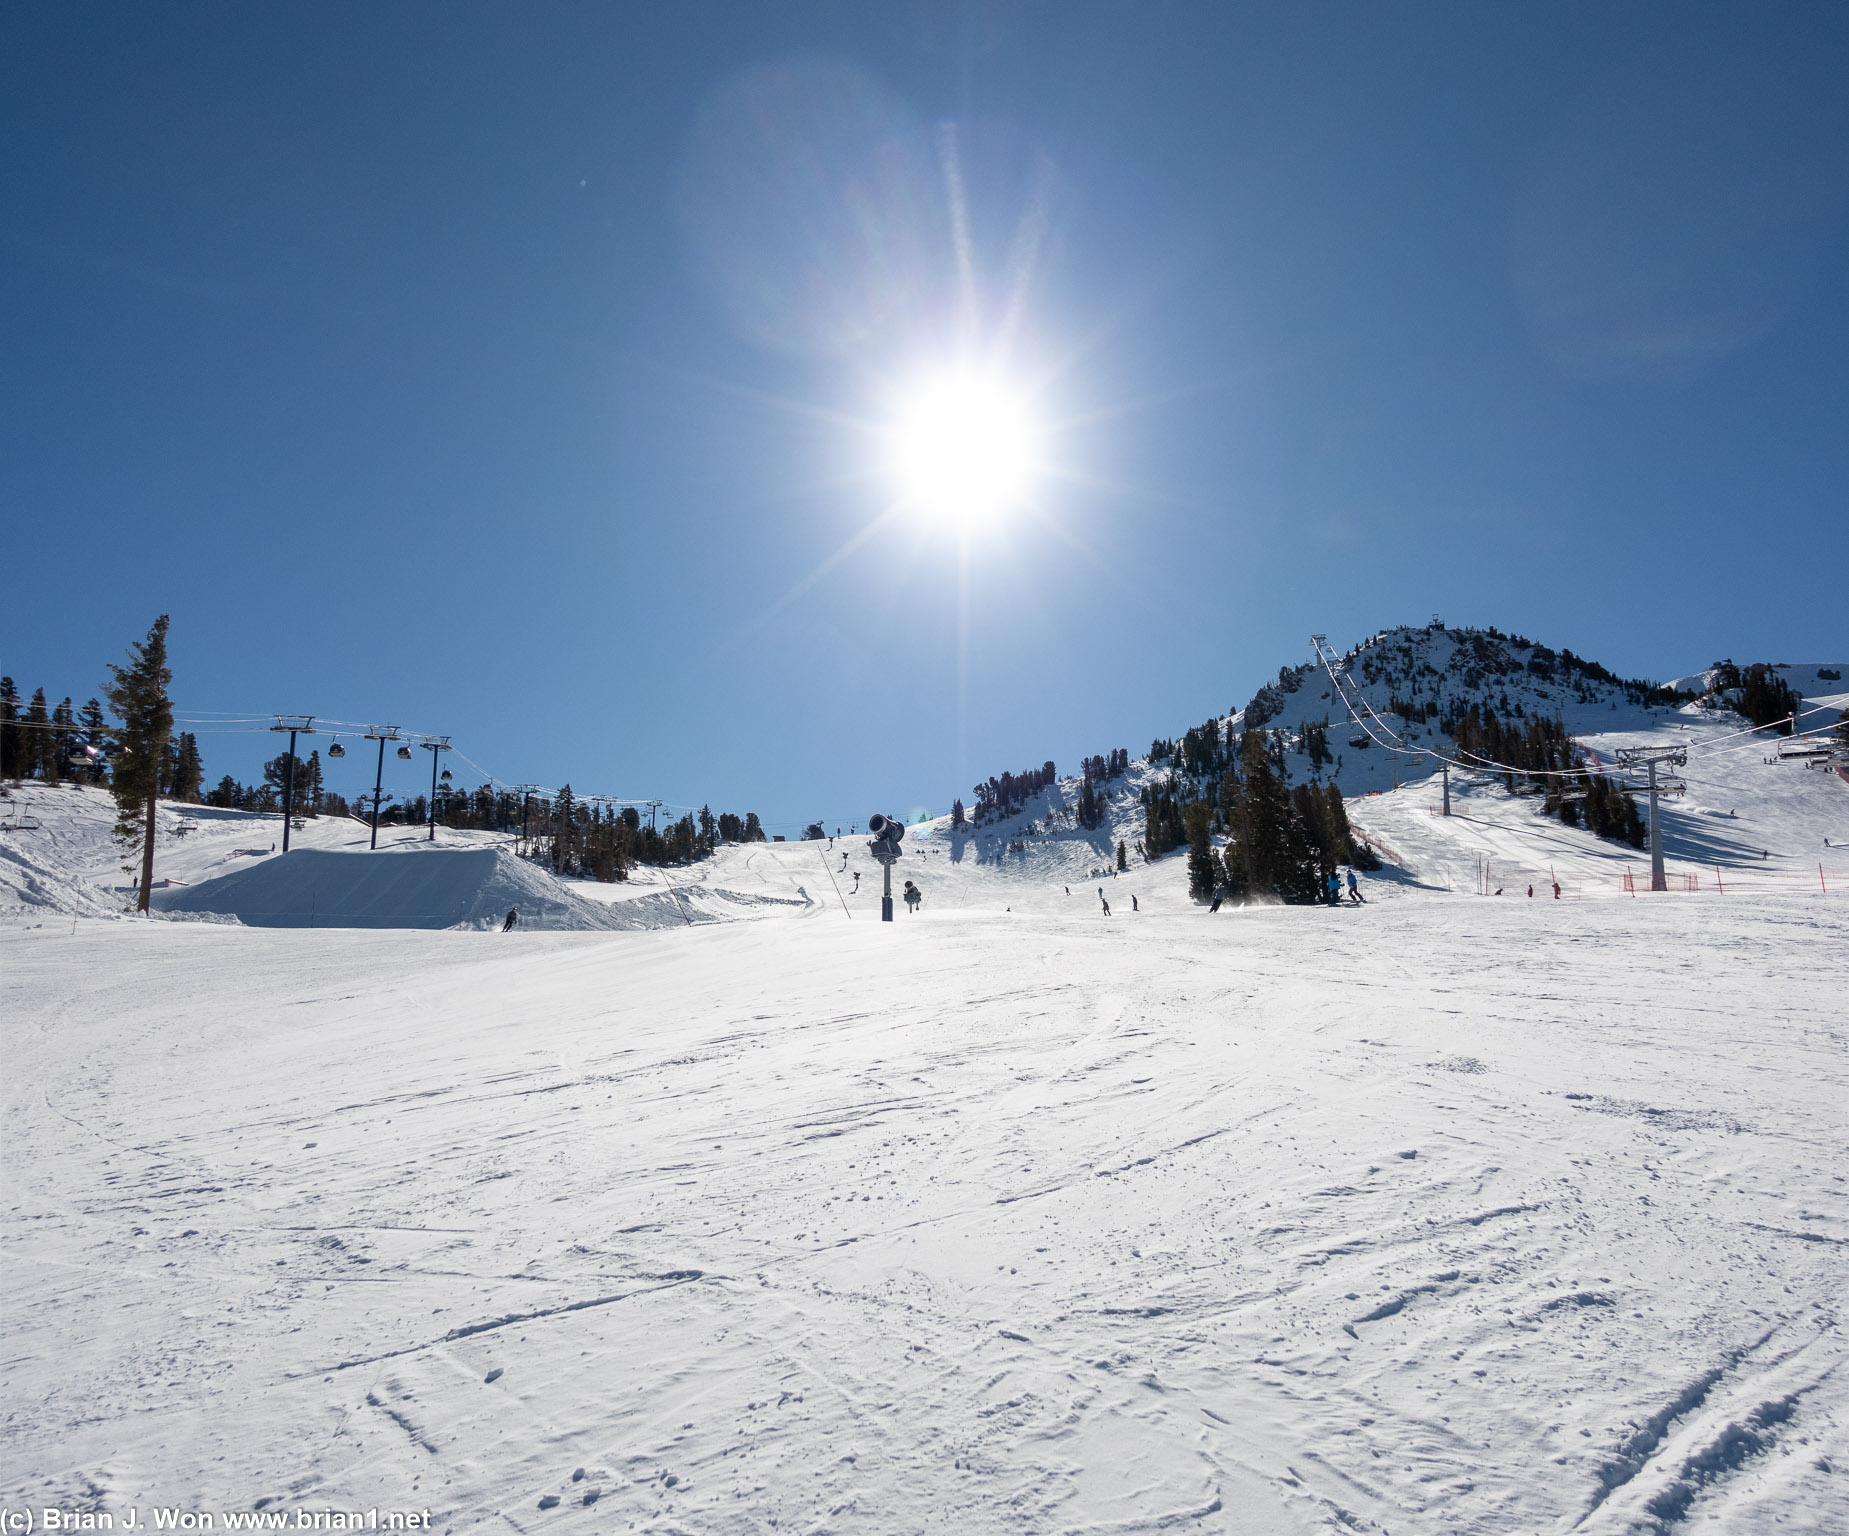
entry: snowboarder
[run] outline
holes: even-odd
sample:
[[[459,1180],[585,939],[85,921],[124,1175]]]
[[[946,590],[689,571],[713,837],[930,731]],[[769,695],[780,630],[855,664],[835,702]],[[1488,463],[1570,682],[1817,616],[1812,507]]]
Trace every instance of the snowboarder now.
[[[860,872],[857,870],[853,872],[854,876],[854,885],[850,894],[857,894],[859,881],[861,877]]]
[[[1527,889],[1528,898],[1532,899],[1534,892],[1533,884],[1530,884]]]
[[[1552,884],[1553,898],[1557,900],[1561,898],[1561,888],[1556,879]]]
[[[511,931],[516,927],[518,919],[517,909],[510,907],[500,931],[504,933]]]
[[[904,884],[902,895],[909,913],[914,913],[922,901],[922,893],[911,880],[907,880]]]
[[[1140,911],[1140,905],[1137,897],[1134,892],[1132,896],[1133,907],[1133,911]]]
[[[1224,899],[1222,890],[1216,889],[1214,893],[1210,907],[1210,913],[1217,913]]]
[[[1099,886],[1098,891],[1104,916],[1109,917],[1111,913],[1108,901],[1104,896],[1102,886]]]

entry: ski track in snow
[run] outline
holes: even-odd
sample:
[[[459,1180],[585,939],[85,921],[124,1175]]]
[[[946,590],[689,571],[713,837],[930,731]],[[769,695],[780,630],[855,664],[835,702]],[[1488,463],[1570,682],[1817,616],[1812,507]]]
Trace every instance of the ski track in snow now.
[[[1757,903],[1505,904],[1385,904],[1356,912],[1246,911],[1233,923],[944,913],[905,923],[736,924],[611,935],[321,932],[113,923],[0,932],[10,1048],[5,1206],[7,1499],[14,1504],[432,1506],[445,1527],[547,1521],[656,1531],[1197,1529],[1457,1531],[1654,1529],[1680,1508],[1747,1531],[1770,1509],[1798,1530],[1842,1528],[1845,1402],[1837,1308],[1845,1289],[1844,1025],[1835,909],[1778,897]],[[1704,957],[1700,1007],[1683,1006],[1675,955]]]

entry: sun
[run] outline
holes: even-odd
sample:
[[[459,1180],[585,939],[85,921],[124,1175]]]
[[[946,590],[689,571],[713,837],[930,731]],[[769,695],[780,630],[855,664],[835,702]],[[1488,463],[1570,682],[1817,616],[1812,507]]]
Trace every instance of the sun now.
[[[993,519],[1021,503],[1028,491],[1036,468],[1037,434],[1025,397],[999,378],[964,369],[942,374],[917,387],[905,400],[894,435],[893,471],[905,501],[933,518],[965,525]]]

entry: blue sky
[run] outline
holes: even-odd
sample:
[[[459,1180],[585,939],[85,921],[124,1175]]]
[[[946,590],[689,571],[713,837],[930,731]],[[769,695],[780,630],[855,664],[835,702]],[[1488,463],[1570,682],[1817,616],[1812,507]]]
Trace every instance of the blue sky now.
[[[1849,459],[1849,11],[1840,6],[621,5],[13,6],[0,13],[1,486],[9,581],[0,669],[81,701],[158,611],[172,613],[176,700],[184,712],[294,710],[444,733],[496,777],[760,813],[775,829],[946,805],[981,775],[1148,742],[1241,702],[1320,631],[1342,646],[1394,622],[1494,623],[1653,677],[1735,659],[1841,658]],[[898,509],[881,435],[909,388],[962,350],[1007,373],[1042,423],[1032,505],[964,530]],[[272,737],[202,733],[207,772],[253,777]]]

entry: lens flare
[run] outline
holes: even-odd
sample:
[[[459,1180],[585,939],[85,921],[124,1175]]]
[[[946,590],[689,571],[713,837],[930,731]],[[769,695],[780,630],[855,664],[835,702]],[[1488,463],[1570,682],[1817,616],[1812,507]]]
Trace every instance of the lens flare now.
[[[906,502],[933,517],[966,524],[998,516],[1022,501],[1032,480],[1036,456],[1036,431],[1024,398],[1000,379],[961,370],[939,377],[913,393],[902,412],[895,436],[894,473]]]

